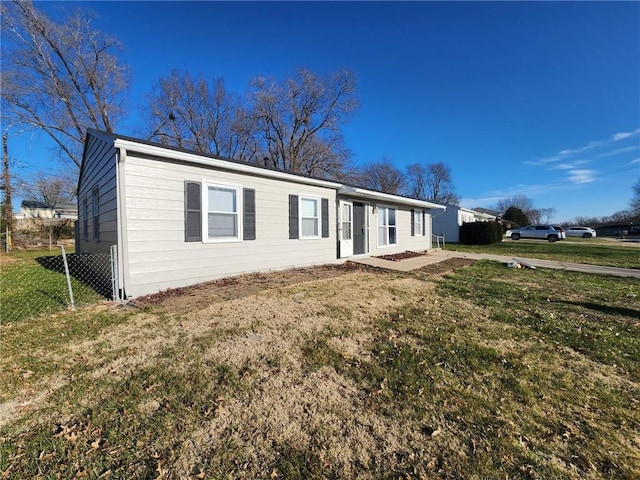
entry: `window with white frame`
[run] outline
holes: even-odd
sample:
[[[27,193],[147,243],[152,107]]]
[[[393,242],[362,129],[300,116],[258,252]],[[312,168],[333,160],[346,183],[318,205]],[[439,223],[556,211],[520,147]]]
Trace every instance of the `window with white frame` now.
[[[300,196],[300,230],[301,234],[300,238],[320,238],[320,234],[319,230],[320,220],[319,214],[320,208],[320,198]]]
[[[240,188],[235,186],[220,185],[212,184],[206,184],[206,215],[203,222],[204,228],[204,239],[211,241],[232,241],[241,239],[240,232],[241,228],[240,211]]]
[[[422,210],[417,209],[413,211],[413,228],[414,236],[424,236],[424,227],[423,220],[424,216]]]
[[[378,206],[378,246],[388,246],[397,244],[397,228],[396,223],[397,209],[389,207]]]

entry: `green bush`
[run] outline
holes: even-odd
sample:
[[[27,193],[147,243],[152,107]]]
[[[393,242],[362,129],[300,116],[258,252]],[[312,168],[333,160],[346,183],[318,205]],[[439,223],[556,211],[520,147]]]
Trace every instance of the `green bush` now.
[[[460,243],[466,245],[487,245],[500,242],[502,241],[502,226],[496,222],[476,222],[472,223],[464,223],[460,228]]]

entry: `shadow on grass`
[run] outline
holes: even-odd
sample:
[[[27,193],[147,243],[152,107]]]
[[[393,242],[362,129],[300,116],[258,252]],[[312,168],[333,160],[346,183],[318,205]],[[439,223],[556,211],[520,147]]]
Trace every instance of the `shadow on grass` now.
[[[113,298],[111,278],[110,256],[105,254],[78,255],[74,254],[69,254],[67,258],[70,275],[102,296],[106,298]],[[65,275],[64,258],[60,255],[58,256],[49,256],[39,257],[35,259],[39,264],[45,268]]]
[[[59,304],[60,306],[65,307],[67,306],[69,302],[68,302],[67,298],[57,293],[44,290],[45,289],[38,289],[37,292],[43,296],[48,298]]]
[[[633,309],[629,308],[598,304],[589,302],[578,302],[563,300],[556,300],[555,303],[560,303],[577,306],[600,312],[608,315],[630,317],[636,319],[640,319],[640,310]]]

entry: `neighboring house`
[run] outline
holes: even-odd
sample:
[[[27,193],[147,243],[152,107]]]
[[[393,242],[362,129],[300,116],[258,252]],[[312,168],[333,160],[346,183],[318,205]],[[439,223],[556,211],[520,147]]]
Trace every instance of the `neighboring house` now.
[[[80,253],[107,253],[113,244],[118,250],[117,270],[119,295],[130,298],[243,273],[331,263],[353,256],[389,254],[410,250],[423,251],[431,248],[431,211],[446,208],[429,202],[365,189],[162,145],[124,136],[89,130],[86,138],[78,188],[79,214],[76,251]]]
[[[22,200],[20,208],[20,219],[47,218],[53,218],[55,213],[53,207],[47,203],[33,200]]]
[[[433,234],[443,236],[446,243],[459,243],[459,231],[463,223],[471,223],[481,221],[489,221],[496,220],[496,216],[491,214],[465,208],[455,205],[446,205],[446,210],[442,213],[436,213],[433,217]]]
[[[78,216],[78,211],[76,206],[72,204],[62,204],[54,206],[47,203],[33,200],[23,200],[21,203],[20,213],[16,215],[16,219],[33,219],[37,218],[46,219],[59,218],[77,220]]]
[[[500,220],[501,218],[502,212],[501,212],[497,210],[479,207],[472,209],[475,211],[482,214],[486,214],[490,216],[490,220]]]

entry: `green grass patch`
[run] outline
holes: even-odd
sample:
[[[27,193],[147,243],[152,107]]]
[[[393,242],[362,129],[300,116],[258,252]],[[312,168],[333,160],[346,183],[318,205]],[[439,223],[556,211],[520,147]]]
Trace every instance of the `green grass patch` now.
[[[506,238],[503,242],[489,245],[472,246],[468,245],[450,244],[446,246],[447,250],[474,253],[481,253],[517,257],[534,258],[569,262],[626,268],[640,268],[640,248],[636,247],[617,245],[611,242],[606,243],[596,243],[591,239],[579,241],[583,239],[573,239],[552,243],[541,240],[523,240],[515,241]]]
[[[73,345],[86,340],[92,340],[105,330],[128,321],[135,312],[130,310],[115,311],[111,310],[100,311],[80,308],[76,311],[43,317],[35,317],[1,327],[2,347],[3,354],[0,363],[3,373],[0,377],[0,399],[10,396],[20,390],[36,384],[48,376],[66,370],[69,364],[78,364],[70,350]],[[96,355],[101,351],[100,346],[96,344]],[[82,369],[76,371],[74,366],[74,373],[80,373]],[[109,344],[105,349],[111,349]],[[71,375],[72,371],[65,374]]]
[[[537,338],[570,348],[597,362],[617,368],[621,373],[628,374],[635,381],[640,380],[640,338],[638,334],[638,321],[640,314],[640,281],[633,279],[593,275],[574,272],[563,272],[545,269],[530,270],[506,269],[498,262],[482,261],[463,273],[446,277],[440,284],[441,291],[469,301],[485,309],[492,319],[526,329],[521,335],[532,334]]]
[[[0,278],[0,324],[12,323],[35,316],[57,312],[70,308],[71,304],[69,291],[63,265],[62,258],[47,250],[19,252],[1,255],[2,271]],[[95,302],[104,297],[91,286],[72,275],[71,282],[74,300],[76,305],[81,305]],[[74,265],[81,271],[90,273],[87,268],[83,269],[71,253],[66,256],[72,264],[71,268],[72,274]]]

